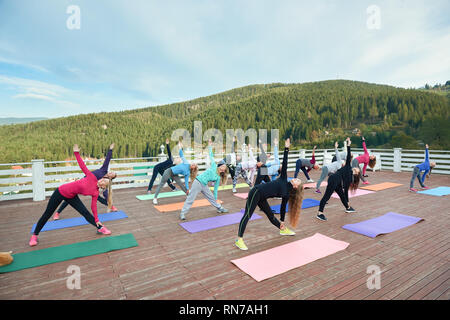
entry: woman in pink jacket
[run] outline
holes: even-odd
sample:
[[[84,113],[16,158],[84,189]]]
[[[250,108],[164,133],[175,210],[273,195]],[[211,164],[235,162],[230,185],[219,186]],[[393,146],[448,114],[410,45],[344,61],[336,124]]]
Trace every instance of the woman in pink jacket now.
[[[45,211],[37,223],[28,245],[33,246],[37,245],[38,239],[37,237],[47,221],[53,214],[61,202],[65,200],[86,219],[89,223],[97,228],[97,232],[103,234],[108,235],[112,233],[109,230],[101,224],[98,218],[97,207],[97,199],[99,195],[99,188],[106,189],[111,181],[107,178],[98,179],[87,167],[81,158],[79,151],[78,145],[74,145],[73,150],[78,163],[81,169],[86,176],[85,178],[61,185],[55,190],[50,198]],[[92,196],[91,205],[92,215],[84,205],[78,195]]]

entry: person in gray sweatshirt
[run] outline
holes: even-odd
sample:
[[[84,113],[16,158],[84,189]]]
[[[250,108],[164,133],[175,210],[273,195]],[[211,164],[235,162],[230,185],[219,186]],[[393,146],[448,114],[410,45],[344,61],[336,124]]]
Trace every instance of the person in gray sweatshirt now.
[[[344,152],[340,153],[338,150],[338,142],[335,142],[335,152],[336,156],[335,157],[336,159],[332,162],[326,165],[323,165],[322,168],[321,175],[317,182],[316,187],[315,193],[321,194],[320,187],[321,184],[323,180],[329,176],[329,175],[334,173],[342,167],[343,165],[341,154],[343,154]],[[344,141],[344,147],[346,147],[345,144],[346,144]],[[346,156],[346,152],[345,152],[345,156]]]

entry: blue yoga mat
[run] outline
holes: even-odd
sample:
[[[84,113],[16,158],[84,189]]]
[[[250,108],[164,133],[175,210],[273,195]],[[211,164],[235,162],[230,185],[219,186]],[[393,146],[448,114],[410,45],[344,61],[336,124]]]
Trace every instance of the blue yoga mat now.
[[[430,195],[437,196],[442,196],[449,195],[450,193],[450,187],[442,186],[439,187],[422,191],[418,191],[417,193]]]
[[[307,199],[303,199],[301,208],[304,209],[312,207],[319,206],[320,205],[320,201],[315,199],[305,198]],[[279,214],[280,212],[280,210],[281,204],[280,204],[278,205],[271,206],[271,209],[276,212],[275,213]],[[288,210],[288,203],[286,206],[286,213]]]
[[[46,231],[66,228],[84,225],[90,224],[81,216],[77,217],[65,219],[50,221],[47,222],[42,229],[41,232]],[[100,214],[98,215],[100,222],[104,222],[121,219],[129,217],[122,211],[118,211],[116,212],[112,212]],[[36,224],[35,223],[32,227],[30,234],[35,230]]]
[[[320,201],[315,199],[305,198],[307,199],[303,199],[302,204],[302,209],[318,206],[320,205]],[[276,205],[269,207],[275,212],[273,213],[279,214],[280,212],[280,210],[281,204],[277,205]],[[286,206],[286,213],[288,210],[288,203]],[[245,208],[240,210],[242,211],[240,212],[245,212]]]

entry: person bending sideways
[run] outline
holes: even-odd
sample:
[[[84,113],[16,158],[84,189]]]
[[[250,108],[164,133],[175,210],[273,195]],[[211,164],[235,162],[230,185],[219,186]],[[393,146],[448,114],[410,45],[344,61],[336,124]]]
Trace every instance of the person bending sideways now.
[[[320,202],[317,218],[322,221],[326,221],[327,219],[323,213],[325,206],[333,193],[336,192],[345,208],[346,208],[346,212],[351,213],[356,211],[349,205],[348,190],[350,189],[353,193],[358,188],[360,176],[360,167],[351,168],[351,151],[350,146],[351,142],[349,138],[347,138],[347,156],[345,165],[333,174],[329,176],[328,180],[328,184],[325,193]]]
[[[111,183],[109,183],[108,187],[103,193],[103,198],[99,194],[98,201],[108,207],[108,211],[119,211],[113,204],[112,195],[112,180],[116,178],[117,174],[113,171],[108,171],[109,163],[111,159],[112,155],[112,151],[114,147],[114,142],[110,147],[103,164],[99,169],[92,171],[92,173],[96,176],[97,180],[104,178],[110,179]],[[66,201],[63,201],[53,216],[53,219],[56,220],[60,219],[60,215],[64,209],[70,204]]]
[[[414,188],[414,183],[416,176],[422,189],[429,189],[428,187],[424,185],[424,183],[425,177],[430,175],[431,174],[431,170],[435,167],[436,163],[434,162],[430,162],[429,159],[429,148],[428,144],[426,144],[425,155],[425,161],[422,163],[415,166],[414,167],[410,183],[410,187],[409,191],[413,192],[417,192],[418,190]],[[422,171],[424,171],[422,176],[420,176],[420,175]]]
[[[73,151],[79,165],[86,177],[79,180],[61,185],[55,190],[50,198],[45,211],[37,223],[29,242],[30,247],[38,244],[38,235],[48,220],[53,214],[60,203],[65,200],[76,210],[92,225],[96,228],[98,233],[108,235],[112,233],[98,220],[97,205],[97,199],[99,195],[99,189],[106,189],[111,181],[107,178],[101,178],[99,181],[94,174],[88,170],[79,153],[78,145],[74,145]],[[91,196],[91,208],[93,215],[89,212],[80,199],[78,195]]]
[[[211,204],[211,205],[215,207],[219,213],[225,213],[229,211],[222,207],[217,201],[218,192],[219,184],[226,184],[228,176],[228,168],[226,164],[222,164],[219,166],[215,163],[214,156],[212,149],[212,142],[210,139],[209,144],[209,154],[211,166],[204,172],[196,177],[192,184],[189,194],[186,199],[180,214],[180,220],[186,220],[186,215],[194,202],[199,192],[201,192]],[[208,186],[208,182],[212,182],[210,181],[214,182],[214,196]]]
[[[153,204],[157,205],[158,203],[157,198],[162,188],[169,179],[175,180],[182,190],[188,195],[189,193],[189,178],[192,180],[196,178],[198,171],[198,165],[194,163],[190,164],[184,156],[181,142],[179,142],[179,155],[183,162],[165,170],[163,174],[157,189],[154,195]],[[185,184],[183,185],[179,176],[179,174],[183,175],[184,177]]]
[[[311,183],[315,181],[311,179],[308,173],[312,170],[310,169],[318,170],[320,166],[316,163],[315,156],[315,151],[316,147],[315,145],[312,152],[312,156],[311,160],[301,158],[296,161],[296,167],[294,175],[294,178],[297,178],[299,171],[301,170],[304,174],[306,178],[308,183]]]
[[[286,210],[286,206],[289,205],[289,219],[291,226],[295,228],[298,224],[303,197],[303,184],[301,180],[297,178],[288,181],[287,176],[287,166],[290,143],[290,139],[286,139],[281,170],[280,177],[273,181],[263,184],[256,185],[249,191],[244,214],[239,224],[238,237],[234,244],[241,250],[249,250],[242,239],[248,222],[257,206],[265,213],[271,223],[280,230],[280,235],[286,235],[291,236],[296,234],[292,231],[284,224]],[[282,200],[280,208],[280,218],[281,222],[275,217],[269,205],[267,199],[281,197]]]

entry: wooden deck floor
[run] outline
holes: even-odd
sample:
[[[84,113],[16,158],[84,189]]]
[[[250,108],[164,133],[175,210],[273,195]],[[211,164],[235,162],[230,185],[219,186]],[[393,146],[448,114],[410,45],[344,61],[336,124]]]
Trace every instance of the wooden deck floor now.
[[[450,247],[449,196],[439,197],[408,193],[410,173],[370,172],[369,180],[372,184],[390,181],[404,184],[402,186],[350,199],[357,213],[347,215],[338,199],[331,199],[325,210],[328,221],[323,223],[315,218],[317,207],[303,210],[296,237],[281,237],[266,218],[249,222],[245,235],[248,252],[242,252],[234,246],[237,230],[237,225],[191,234],[179,226],[179,212],[161,213],[154,209],[151,201],[140,201],[134,196],[145,193],[145,188],[117,190],[114,194],[115,205],[126,213],[130,218],[104,223],[115,235],[132,233],[140,245],[136,247],[9,273],[0,274],[0,299],[58,299],[118,299],[191,300],[216,299],[220,300],[333,299],[450,299]],[[229,261],[234,259],[313,235],[317,232],[350,243],[348,249],[258,283]],[[0,202],[0,251],[24,252],[99,238],[92,226],[83,226],[41,233],[39,246],[32,248],[28,246],[29,234],[32,224],[36,223],[46,206],[48,201],[17,200]],[[372,239],[340,228],[345,224],[353,223],[382,215],[390,211],[420,217],[426,220],[407,228]],[[231,190],[219,191],[219,198],[231,212],[236,212],[245,206],[245,201],[232,195]],[[69,290],[66,286],[68,265],[78,265],[81,270],[81,290]],[[369,275],[366,268],[374,264],[381,268],[381,289],[369,290],[366,284]],[[216,215],[215,209],[208,207],[191,209],[187,221]],[[430,187],[450,186],[450,177],[434,174],[428,183]],[[184,196],[160,199],[161,204],[184,201]],[[79,216],[72,208],[66,208],[63,218]],[[310,189],[305,191],[305,198],[321,198]],[[82,198],[89,209],[90,198]],[[319,172],[313,172],[312,178],[317,180]],[[98,212],[106,212],[100,204]],[[277,204],[280,200],[272,200],[270,204]]]

